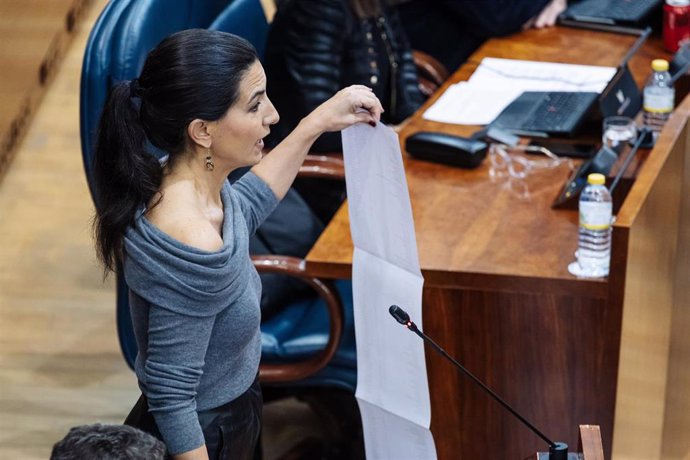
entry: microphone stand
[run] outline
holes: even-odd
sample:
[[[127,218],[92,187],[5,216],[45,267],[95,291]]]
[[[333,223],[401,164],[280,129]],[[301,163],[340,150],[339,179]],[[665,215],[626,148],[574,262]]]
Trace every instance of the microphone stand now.
[[[566,443],[552,441],[521,415],[499,396],[436,343],[429,337],[418,329],[415,323],[411,321],[408,314],[399,307],[395,305],[391,305],[389,312],[397,321],[405,326],[429,344],[440,354],[452,363],[467,376],[470,378],[506,409],[516,417],[549,445],[549,460],[567,460],[568,454],[568,447]]]

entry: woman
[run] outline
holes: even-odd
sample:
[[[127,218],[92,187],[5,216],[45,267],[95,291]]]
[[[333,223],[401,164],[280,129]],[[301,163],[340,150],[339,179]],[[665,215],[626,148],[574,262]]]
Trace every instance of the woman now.
[[[98,207],[95,226],[98,253],[108,271],[122,264],[130,293],[130,307],[139,351],[134,368],[143,394],[126,422],[162,438],[174,459],[251,458],[260,429],[261,397],[256,378],[260,354],[259,310],[260,282],[248,256],[248,238],[287,191],[312,143],[324,132],[339,130],[358,122],[377,123],[382,109],[372,90],[362,86],[346,88],[313,110],[271,154],[262,159],[263,140],[279,117],[266,94],[266,78],[251,44],[234,35],[206,30],[186,30],[166,38],[149,55],[139,78],[113,87],[102,116],[94,162]],[[231,187],[226,178],[236,168],[254,166]],[[148,142],[169,154],[162,163],[145,150]]]
[[[382,119],[386,123],[399,124],[416,111],[426,99],[421,92],[410,46],[396,14],[386,4],[386,0],[285,0],[280,2],[270,30],[265,60],[269,84],[276,107],[282,117],[267,140],[269,146],[275,145],[289,134],[303,117],[343,87],[354,84],[363,84],[371,87],[385,109]],[[328,222],[345,197],[345,187],[342,183],[308,179],[299,179],[295,187],[322,222]],[[313,144],[312,152],[342,152],[340,133],[329,132],[323,135]]]

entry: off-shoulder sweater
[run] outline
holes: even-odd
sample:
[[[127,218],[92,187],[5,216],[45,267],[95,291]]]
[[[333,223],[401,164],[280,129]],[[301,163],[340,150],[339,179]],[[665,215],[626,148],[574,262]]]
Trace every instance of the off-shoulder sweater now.
[[[205,444],[196,411],[214,408],[233,400],[249,388],[256,376],[260,357],[260,307],[261,284],[248,252],[248,238],[277,205],[277,199],[267,184],[251,172],[231,186],[227,181],[221,194],[224,209],[223,246],[218,251],[210,252],[191,247],[172,238],[149,222],[141,209],[125,236],[124,276],[130,291],[130,307],[138,348],[135,369],[140,387],[148,399],[149,408],[163,437],[170,454],[185,452]]]

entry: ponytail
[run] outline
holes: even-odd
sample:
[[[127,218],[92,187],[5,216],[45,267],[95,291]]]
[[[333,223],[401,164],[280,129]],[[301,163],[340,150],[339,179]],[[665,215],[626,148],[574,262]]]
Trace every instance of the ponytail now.
[[[131,84],[121,82],[112,88],[101,117],[95,151],[93,176],[95,183],[97,209],[94,224],[97,254],[107,271],[115,271],[118,265],[122,263],[124,234],[128,226],[133,224],[136,211],[140,205],[148,203],[160,187],[162,179],[162,169],[157,159],[146,151],[145,144],[146,136],[140,120],[139,107],[135,106],[135,100],[140,102],[138,84],[135,79]]]

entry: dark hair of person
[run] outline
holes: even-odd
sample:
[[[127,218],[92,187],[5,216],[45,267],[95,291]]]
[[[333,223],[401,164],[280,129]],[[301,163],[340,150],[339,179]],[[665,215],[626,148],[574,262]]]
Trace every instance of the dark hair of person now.
[[[97,252],[107,271],[114,271],[122,260],[123,238],[127,227],[133,224],[137,209],[152,200],[160,188],[163,172],[158,159],[146,150],[146,141],[169,154],[168,163],[172,165],[188,144],[187,127],[193,119],[212,121],[221,119],[238,97],[240,82],[248,69],[258,59],[254,47],[246,40],[228,33],[203,29],[191,29],[175,33],[164,40],[148,55],[138,79],[116,84],[110,92],[101,117],[95,150],[93,175],[95,184],[97,209],[94,224]]]
[[[79,460],[88,459],[111,460],[163,460],[167,452],[163,442],[151,435],[131,426],[123,425],[104,425],[98,424],[84,425],[71,428],[67,435],[54,445],[51,453],[50,460]]]
[[[381,14],[381,9],[380,0],[350,0],[351,6],[359,19],[366,19],[376,17]]]

